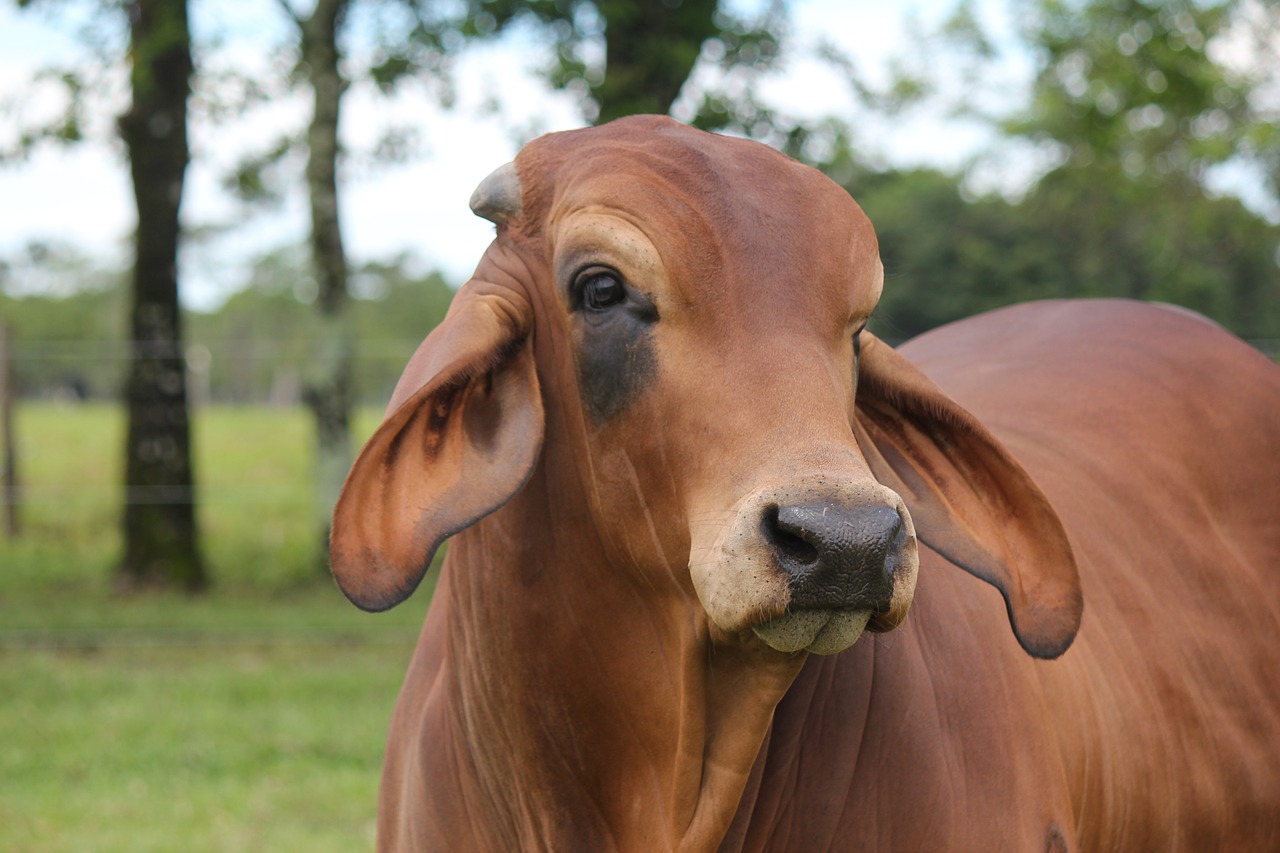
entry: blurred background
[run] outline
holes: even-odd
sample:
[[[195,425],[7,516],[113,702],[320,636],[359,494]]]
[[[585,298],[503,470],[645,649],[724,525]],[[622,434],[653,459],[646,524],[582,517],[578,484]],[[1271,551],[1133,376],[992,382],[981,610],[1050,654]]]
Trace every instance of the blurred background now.
[[[405,605],[377,617],[356,612],[331,585],[323,559],[328,513],[355,451],[375,427],[402,365],[442,315],[493,234],[466,206],[474,185],[536,135],[638,113],[667,113],[701,127],[759,139],[825,171],[856,197],[878,229],[887,281],[873,330],[894,342],[963,316],[1030,298],[1112,296],[1171,302],[1205,313],[1273,357],[1280,355],[1280,10],[1271,0],[643,0],[0,0],[0,744],[0,848],[11,851],[371,849],[383,733],[435,576]]]

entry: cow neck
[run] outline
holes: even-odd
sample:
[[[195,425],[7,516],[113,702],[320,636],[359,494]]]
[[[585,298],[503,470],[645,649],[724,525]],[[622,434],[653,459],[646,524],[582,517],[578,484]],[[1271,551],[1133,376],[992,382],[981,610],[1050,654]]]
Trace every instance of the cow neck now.
[[[757,654],[731,644],[711,644],[704,613],[689,596],[636,583],[635,575],[609,565],[573,489],[555,481],[557,449],[549,446],[531,482],[508,506],[456,538],[450,552],[445,676],[454,701],[450,747],[467,755],[455,765],[473,777],[464,784],[477,795],[464,800],[475,811],[463,825],[488,827],[495,834],[484,843],[510,849],[714,850],[731,823],[778,701],[801,666],[797,659],[762,665]]]

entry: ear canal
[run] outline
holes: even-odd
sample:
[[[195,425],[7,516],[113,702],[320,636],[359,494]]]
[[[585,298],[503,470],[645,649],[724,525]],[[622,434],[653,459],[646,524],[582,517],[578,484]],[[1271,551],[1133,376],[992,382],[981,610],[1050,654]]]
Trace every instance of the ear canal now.
[[[1017,461],[986,428],[901,355],[867,333],[863,346],[854,430],[866,460],[879,481],[898,492],[909,509],[919,539],[958,566],[996,587],[1004,598],[1013,631],[1023,648],[1034,657],[1055,658],[1068,648],[1078,629],[1083,606],[1076,563],[1066,533],[1050,502]]]
[[[470,207],[474,214],[499,225],[520,215],[522,208],[522,190],[515,163],[509,162],[495,170],[479,184],[470,199]]]
[[[510,501],[531,475],[541,451],[544,424],[542,404],[532,348],[531,309],[474,281],[461,290],[444,322],[425,339],[402,375],[386,417],[353,464],[335,509],[330,546],[331,569],[339,586],[351,601],[366,611],[386,610],[408,597],[419,584],[441,542]]]

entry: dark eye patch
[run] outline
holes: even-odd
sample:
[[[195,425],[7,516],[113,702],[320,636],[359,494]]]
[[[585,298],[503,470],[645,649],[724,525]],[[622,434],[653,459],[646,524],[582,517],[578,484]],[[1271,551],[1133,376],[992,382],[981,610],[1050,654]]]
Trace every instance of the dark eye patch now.
[[[573,277],[570,289],[571,306],[578,317],[575,358],[584,402],[595,421],[600,424],[620,413],[628,404],[657,374],[657,361],[652,342],[652,328],[658,319],[658,311],[651,299],[628,284],[620,273],[609,267],[596,264],[585,267]]]

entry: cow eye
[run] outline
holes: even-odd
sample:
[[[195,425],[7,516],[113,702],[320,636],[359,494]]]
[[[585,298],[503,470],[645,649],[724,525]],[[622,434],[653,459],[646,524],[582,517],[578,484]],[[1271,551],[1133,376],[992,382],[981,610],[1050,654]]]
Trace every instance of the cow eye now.
[[[606,271],[597,270],[586,273],[580,280],[581,305],[589,311],[603,311],[626,300],[626,288],[616,274]]]

